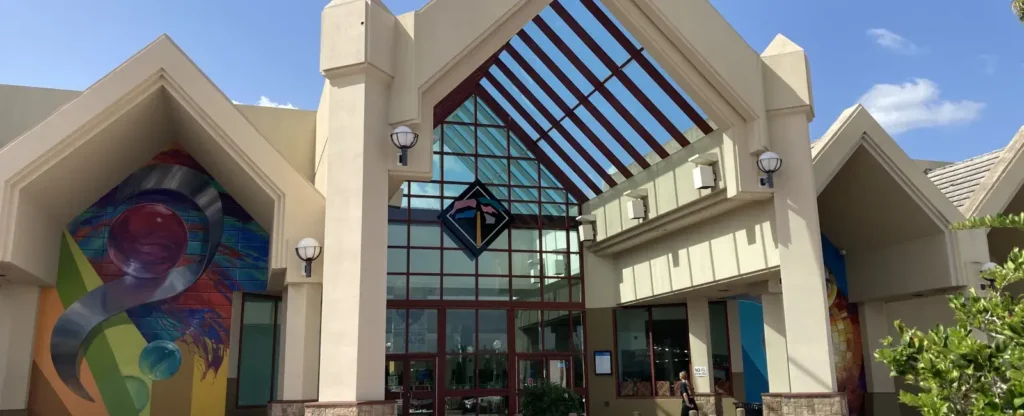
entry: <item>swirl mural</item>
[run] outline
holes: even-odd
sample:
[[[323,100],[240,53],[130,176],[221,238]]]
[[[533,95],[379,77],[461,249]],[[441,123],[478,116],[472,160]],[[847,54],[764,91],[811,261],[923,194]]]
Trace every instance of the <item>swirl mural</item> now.
[[[261,291],[266,290],[268,235],[200,165],[180,148],[162,152],[69,223],[62,239],[56,287],[42,291],[29,407],[33,414],[61,415],[96,414],[125,415],[216,415],[225,413],[227,386],[227,361],[233,291]]]

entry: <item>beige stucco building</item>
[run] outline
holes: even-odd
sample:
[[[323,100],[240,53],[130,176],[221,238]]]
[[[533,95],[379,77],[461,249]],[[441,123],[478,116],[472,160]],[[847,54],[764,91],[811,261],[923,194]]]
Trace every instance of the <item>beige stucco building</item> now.
[[[897,319],[922,327],[952,320],[943,295],[979,285],[981,264],[1004,258],[1018,237],[1004,231],[950,231],[948,226],[966,217],[1024,210],[1024,164],[1019,162],[1024,133],[1001,150],[957,163],[912,161],[862,106],[843,111],[823,138],[812,141],[807,128],[815,113],[808,57],[798,45],[780,34],[763,52],[754,51],[706,0],[434,0],[416,12],[395,16],[376,0],[333,1],[322,11],[321,69],[325,81],[317,111],[234,105],[168,37],[161,37],[82,92],[0,85],[0,415],[123,415],[346,414],[506,415],[523,410],[523,390],[546,380],[578,392],[590,415],[677,415],[682,405],[676,380],[680,371],[690,372],[702,414],[734,414],[733,402],[762,402],[769,416],[794,408],[824,415],[898,415],[897,384],[871,356]],[[404,166],[389,135],[401,125],[419,134]],[[322,242],[322,255],[306,266],[294,248],[305,237]],[[757,161],[767,153],[781,157],[782,167],[767,179]]]

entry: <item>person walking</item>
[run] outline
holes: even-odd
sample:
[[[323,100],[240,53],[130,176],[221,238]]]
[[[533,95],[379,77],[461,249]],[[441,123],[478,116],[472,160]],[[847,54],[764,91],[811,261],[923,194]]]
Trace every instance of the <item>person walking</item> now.
[[[695,401],[694,390],[688,378],[688,374],[685,370],[679,373],[679,386],[678,390],[682,398],[682,409],[681,416],[689,416],[691,411],[697,411],[698,409]]]

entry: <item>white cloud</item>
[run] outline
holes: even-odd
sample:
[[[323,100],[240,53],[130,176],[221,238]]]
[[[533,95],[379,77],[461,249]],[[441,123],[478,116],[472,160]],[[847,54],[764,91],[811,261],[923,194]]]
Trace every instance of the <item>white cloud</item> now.
[[[281,104],[272,100],[265,96],[260,96],[260,97],[256,104],[258,106],[270,107],[281,108],[296,109],[296,107],[290,103]]]
[[[999,61],[999,57],[994,55],[987,54],[983,54],[978,56],[978,58],[981,63],[981,71],[987,75],[993,75],[996,71]]]
[[[885,48],[895,52],[909,55],[921,52],[921,48],[907,39],[887,29],[881,28],[873,28],[866,31],[867,35],[873,38],[876,43]]]
[[[926,79],[914,79],[913,81],[901,84],[876,84],[858,100],[879,122],[890,134],[897,134],[915,129],[969,123],[978,118],[985,104],[968,100],[952,101],[940,99],[940,90],[936,83]]]
[[[282,104],[274,101],[267,97],[261,95],[258,101],[252,105],[267,107],[281,108],[294,109],[298,109],[293,104],[289,103]],[[233,104],[238,105],[248,105],[246,104],[235,100],[231,100]]]

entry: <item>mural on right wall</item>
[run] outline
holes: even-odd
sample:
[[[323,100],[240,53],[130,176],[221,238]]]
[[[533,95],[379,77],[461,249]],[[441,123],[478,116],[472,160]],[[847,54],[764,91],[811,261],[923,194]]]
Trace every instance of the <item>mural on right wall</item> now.
[[[823,259],[826,272],[826,285],[828,296],[830,323],[838,390],[846,393],[850,416],[859,416],[864,414],[864,402],[866,391],[866,377],[861,330],[857,306],[848,302],[848,286],[845,261],[838,248],[822,234]],[[749,402],[761,402],[761,394],[768,390],[762,307],[756,297],[746,297],[739,300],[739,304],[744,370],[745,400]]]

